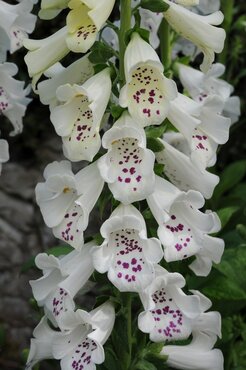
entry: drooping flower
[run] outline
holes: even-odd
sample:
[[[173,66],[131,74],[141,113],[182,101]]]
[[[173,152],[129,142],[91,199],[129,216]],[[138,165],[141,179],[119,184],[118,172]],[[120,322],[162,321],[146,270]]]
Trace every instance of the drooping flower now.
[[[0,139],[0,173],[1,175],[2,167],[2,163],[4,163],[8,161],[9,159],[9,149],[8,142],[6,140],[2,139]]]
[[[24,47],[29,50],[24,59],[27,65],[29,76],[33,78],[33,82],[32,83],[34,90],[37,82],[41,76],[46,70],[57,62],[58,62],[69,53],[69,50],[66,43],[67,27],[65,26],[50,36],[41,40],[25,39],[23,43]]]
[[[207,72],[214,60],[215,53],[220,53],[223,49],[226,34],[224,30],[214,26],[220,25],[223,21],[223,14],[219,11],[218,11],[206,16],[198,15],[179,5],[169,0],[164,1],[170,6],[163,14],[167,21],[176,32],[185,38],[191,41],[203,52],[204,56],[203,62],[201,66],[201,71]]]
[[[137,292],[142,290],[153,281],[155,274],[154,265],[158,263],[163,256],[163,252],[159,240],[155,238],[148,239],[145,222],[143,217],[139,211],[132,205],[125,206],[121,205],[114,210],[109,219],[104,222],[100,231],[104,241],[101,246],[95,248],[93,255],[93,261],[95,269],[101,273],[108,272],[108,278],[120,291]]]
[[[108,153],[98,160],[98,165],[102,178],[108,183],[109,187],[115,198],[125,204],[133,203],[133,202],[145,199],[154,189],[155,176],[154,175],[154,165],[155,157],[152,151],[146,148],[146,136],[143,128],[138,125],[129,115],[125,112],[110,130],[106,131],[103,137],[102,142],[104,148],[108,149]]]
[[[81,370],[96,370],[95,364],[100,364],[104,362],[105,355],[104,354],[103,345],[107,340],[112,330],[114,324],[115,316],[114,308],[110,302],[106,302],[89,313],[82,310],[77,310],[71,317],[67,319],[67,330],[62,332],[55,331],[50,328],[45,316],[34,331],[34,337],[31,341],[31,347],[27,362],[26,369],[30,370],[37,362],[46,359],[59,359],[62,370],[77,368]]]
[[[74,310],[75,306],[73,299],[78,292],[80,290],[84,287],[94,270],[92,263],[91,248],[97,244],[94,242],[89,242],[82,247],[79,251],[75,250],[71,252],[63,258],[57,258],[51,255],[49,256],[44,253],[38,255],[35,260],[36,266],[43,271],[43,276],[36,280],[31,280],[30,283],[33,291],[33,295],[39,306],[44,307],[45,314],[53,324],[63,330],[63,323],[64,317]]]
[[[22,120],[25,114],[27,105],[32,100],[26,97],[30,91],[30,85],[24,88],[25,82],[16,80],[12,76],[17,74],[18,70],[17,66],[13,63],[4,63],[0,65],[0,115],[2,114],[8,118],[11,122],[14,128],[14,130],[9,135],[13,136],[22,132],[23,126]]]
[[[181,191],[169,182],[156,175],[155,190],[147,199],[149,207],[159,226],[157,231],[159,239],[164,247],[164,256],[167,262],[175,261],[187,258],[194,255],[204,254],[210,262],[210,270],[212,263],[213,257],[209,258],[207,251],[208,237],[210,241],[213,238],[206,235],[220,230],[220,222],[218,216],[214,213],[210,212],[205,214],[198,210],[203,207],[205,202],[203,196],[197,191],[190,190],[186,193]],[[214,248],[214,255],[221,255],[221,247],[213,243],[210,249]],[[192,268],[194,272],[198,271],[198,275],[202,275],[198,268]],[[220,242],[223,246],[223,241]],[[195,266],[198,265],[196,261]]]
[[[58,135],[62,137],[64,154],[70,161],[76,161],[87,160],[91,161],[100,148],[101,144],[100,132],[100,125],[110,97],[111,91],[111,87],[110,70],[107,68],[92,77],[81,86],[76,84],[72,85],[68,84],[61,86],[57,89],[57,96],[58,100],[65,103],[57,106],[51,112],[51,120]]]
[[[54,108],[58,103],[56,92],[57,88],[68,83],[82,85],[88,79],[93,76],[94,72],[93,65],[89,60],[87,55],[79,59],[67,67],[63,67],[59,62],[46,71],[45,74],[49,78],[43,81],[38,84],[38,93],[42,104],[46,104],[50,105],[50,109]]]
[[[144,290],[140,294],[140,298],[144,307],[144,311],[138,316],[138,325],[141,331],[150,334],[150,340],[156,342],[160,342],[187,339],[190,335],[192,331],[193,323],[199,316],[201,312],[200,301],[199,297],[194,295],[185,295],[181,288],[185,286],[185,280],[182,275],[175,273],[170,273],[162,267],[158,266],[156,268],[156,276],[153,282]]]
[[[86,53],[94,43],[96,40],[97,35],[100,30],[109,17],[114,5],[115,0],[100,0],[99,2],[94,0],[70,0],[68,4],[69,8],[71,9],[67,17],[67,26],[68,34],[66,38],[67,45],[71,51],[75,52]]]
[[[44,172],[45,183],[39,183],[36,187],[36,198],[45,222],[48,227],[52,227],[54,235],[60,239],[67,242],[75,248],[80,248],[83,243],[83,232],[87,226],[89,215],[97,200],[102,190],[104,183],[98,170],[96,162],[84,168],[74,175],[71,169],[71,163],[67,161],[61,161],[60,163],[54,162],[48,165]]]
[[[205,170],[198,167],[192,161],[188,156],[176,149],[166,141],[162,140],[160,141],[164,144],[164,148],[161,152],[157,152],[156,155],[157,161],[165,165],[164,171],[170,181],[181,190],[187,191],[191,189],[199,191],[203,196],[207,199],[211,198],[215,187],[219,181],[219,177]]]
[[[52,19],[58,15],[62,10],[67,8],[70,0],[41,0],[41,4],[40,6],[41,8],[38,14],[41,19],[49,20]]]
[[[177,90],[175,82],[165,77],[163,73],[163,66],[157,54],[153,48],[136,33],[134,33],[126,49],[124,60],[126,83],[120,91],[120,95],[119,102],[122,107],[127,107],[131,116],[143,127],[150,125],[160,125],[167,116],[171,100],[175,99],[177,95]]]
[[[4,40],[5,45],[4,48],[12,53],[19,49],[23,46],[23,40],[28,37],[29,33],[33,32],[35,26],[36,20],[36,16],[30,13],[33,7],[33,0],[22,0],[19,4],[11,5],[4,1],[0,0],[0,33],[7,36]]]
[[[193,99],[202,104],[205,104],[208,98],[215,95],[222,99],[224,106],[221,113],[225,116],[231,118],[233,123],[235,123],[240,115],[240,99],[236,96],[231,96],[234,89],[232,85],[218,77],[222,76],[225,72],[225,65],[218,63],[213,64],[211,68],[206,74],[191,67],[182,64],[178,64],[179,76],[182,84],[188,92]]]

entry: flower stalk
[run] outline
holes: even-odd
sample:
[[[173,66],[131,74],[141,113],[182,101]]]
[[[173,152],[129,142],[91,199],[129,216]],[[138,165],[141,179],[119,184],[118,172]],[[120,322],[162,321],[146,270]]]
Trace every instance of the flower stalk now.
[[[131,0],[121,0],[120,5],[121,3],[121,18],[120,22],[121,22],[120,26],[119,37],[119,49],[120,69],[120,82],[121,86],[123,85],[125,81],[124,64],[124,56],[126,48],[126,41],[125,39],[126,33],[131,27]]]

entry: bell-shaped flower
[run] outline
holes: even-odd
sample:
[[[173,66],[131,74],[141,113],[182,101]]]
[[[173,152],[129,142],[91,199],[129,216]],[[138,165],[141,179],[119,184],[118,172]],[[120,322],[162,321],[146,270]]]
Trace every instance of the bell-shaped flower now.
[[[86,243],[80,251],[76,250],[61,258],[57,258],[53,256],[49,256],[44,253],[38,255],[35,260],[37,267],[43,271],[43,276],[39,279],[30,281],[34,297],[38,304],[38,305],[43,307],[46,315],[54,325],[63,328],[63,322],[64,318],[69,312],[74,310],[75,306],[73,299],[78,292],[84,287],[94,270],[92,262],[91,252],[91,248],[97,244],[94,242]]]
[[[114,210],[109,219],[104,222],[100,231],[104,241],[101,246],[95,248],[93,254],[93,261],[95,269],[101,273],[108,272],[108,278],[120,291],[137,292],[143,289],[152,282],[155,276],[154,266],[163,258],[163,252],[159,240],[155,238],[148,239],[145,222],[143,217],[139,211],[132,205],[125,206],[121,205]]]
[[[160,13],[154,13],[147,9],[143,9],[141,8],[140,7],[139,12],[141,18],[140,27],[148,30],[149,32],[149,41],[151,46],[156,50],[159,46],[160,42],[158,34],[158,32],[162,19],[162,14]]]
[[[223,50],[226,34],[224,30],[214,26],[220,25],[223,21],[224,18],[222,12],[218,11],[206,16],[198,15],[183,7],[169,0],[164,0],[170,7],[164,12],[164,16],[167,21],[174,30],[185,38],[191,41],[203,52],[204,56],[203,62],[201,66],[201,71],[207,72],[214,60],[215,56],[215,52],[219,53]]]
[[[160,125],[167,116],[167,115],[171,101],[177,97],[177,90],[175,82],[165,77],[163,73],[163,66],[157,54],[153,48],[136,33],[133,33],[131,40],[126,49],[124,60],[126,83],[123,87],[120,92],[119,102],[122,107],[127,107],[131,116],[143,127],[150,125]]]
[[[40,6],[41,8],[38,14],[41,19],[49,20],[55,18],[62,10],[67,8],[70,0],[41,0],[41,4]]]
[[[33,84],[34,89],[37,82],[41,76],[46,70],[57,62],[58,62],[70,52],[66,44],[67,27],[63,27],[63,28],[46,38],[39,40],[25,39],[23,43],[24,47],[29,50],[24,59],[28,69],[29,76],[33,78]]]
[[[81,85],[86,82],[89,78],[93,76],[94,72],[93,66],[86,55],[65,68],[59,63],[56,64],[50,69],[45,72],[45,74],[48,78],[38,84],[38,93],[42,104],[49,105],[51,110],[58,105],[58,101],[56,95],[56,91],[59,87],[68,83]]]
[[[156,153],[156,157],[158,162],[165,165],[164,171],[170,181],[181,190],[186,191],[191,189],[199,191],[203,196],[207,199],[211,198],[215,187],[219,181],[219,177],[209,172],[204,169],[201,169],[194,164],[190,158],[190,157],[184,154],[168,143],[167,141],[161,140],[165,148],[160,152]]]
[[[218,63],[213,64],[211,68],[206,74],[191,67],[182,64],[178,64],[178,68],[180,80],[182,84],[188,92],[191,97],[198,102],[202,104],[206,103],[207,99],[215,95],[222,99],[224,103],[224,106],[222,110],[223,115],[232,119],[232,123],[235,123],[240,115],[240,99],[236,96],[231,96],[234,90],[233,86],[227,82],[219,78],[221,76],[225,73],[225,65]]]
[[[150,334],[150,340],[156,342],[172,341],[174,340],[187,339],[190,335],[192,331],[192,327],[194,320],[198,318],[201,312],[200,301],[199,297],[194,295],[186,295],[181,288],[185,286],[185,279],[178,273],[170,273],[158,265],[156,268],[156,276],[152,283],[144,290],[140,294],[140,298],[144,307],[144,312],[140,313],[138,320],[138,325],[141,331]]]
[[[154,168],[155,157],[153,152],[146,148],[146,136],[143,128],[139,126],[129,115],[125,112],[110,130],[106,131],[103,137],[102,142],[104,148],[108,149],[108,153],[98,160],[98,165],[102,178],[108,183],[109,187],[115,198],[125,204],[133,203],[133,202],[145,199],[149,194],[153,192],[155,179]]]
[[[3,139],[0,139],[0,173],[1,175],[2,167],[2,163],[4,163],[8,161],[9,159],[9,146],[7,141]]]
[[[115,317],[114,308],[110,302],[106,302],[89,313],[82,310],[78,310],[69,318],[67,318],[67,330],[62,332],[55,331],[50,328],[47,323],[47,319],[44,317],[34,332],[35,338],[31,340],[31,348],[27,363],[27,370],[31,369],[34,364],[44,359],[59,359],[62,370],[72,369],[95,370],[96,368],[95,364],[99,364],[103,363],[105,358],[103,345],[107,340],[113,328]]]
[[[67,26],[68,34],[66,38],[67,45],[72,52],[86,53],[89,50],[96,40],[98,33],[101,29],[109,17],[115,3],[115,0],[102,0],[98,1],[92,0],[70,0],[68,4],[69,8],[71,9],[67,17]]]
[[[96,162],[84,168],[74,175],[71,169],[71,163],[67,161],[61,161],[60,163],[54,162],[48,165],[44,172],[44,177],[46,181],[43,183],[39,183],[36,187],[36,198],[45,222],[48,227],[52,227],[54,235],[60,239],[67,242],[75,248],[79,248],[83,243],[83,231],[87,228],[89,215],[97,200],[102,190],[104,183],[98,170]]]
[[[16,75],[18,71],[17,66],[13,63],[4,63],[0,65],[0,115],[2,114],[8,118],[12,124],[15,129],[9,135],[13,136],[22,132],[23,126],[22,120],[25,114],[27,105],[32,100],[26,97],[30,91],[30,85],[24,88],[25,82],[16,80],[12,76]]]
[[[147,199],[148,205],[159,226],[157,231],[159,239],[164,247],[164,256],[167,262],[181,260],[198,254],[203,248],[206,234],[220,230],[220,222],[218,216],[214,213],[210,212],[205,214],[198,210],[203,207],[205,202],[203,196],[197,191],[190,190],[186,193],[181,191],[169,182],[156,175],[155,190]]]
[[[57,89],[57,96],[58,100],[65,103],[56,106],[51,112],[51,120],[58,135],[62,137],[64,154],[70,161],[77,161],[86,160],[91,161],[101,147],[101,138],[99,133],[100,129],[100,125],[110,97],[111,91],[111,87],[110,70],[107,68],[89,79],[81,86],[76,84],[72,85],[68,84],[61,86]]]
[[[30,13],[33,7],[33,1],[29,0],[22,0],[19,4],[11,5],[4,1],[0,0],[0,34],[5,33],[7,37],[6,42],[6,50],[8,50],[12,53],[19,49],[23,46],[23,40],[27,38],[29,33],[32,33],[34,29],[36,21],[36,16]]]
[[[209,335],[202,332],[197,332],[193,334],[193,338],[190,344],[186,345],[170,345],[164,346],[160,354],[166,356],[168,356],[167,361],[167,365],[175,369],[188,370],[224,370],[223,361],[223,357],[222,352],[218,349],[214,349],[213,347],[216,342],[217,338],[215,335]]]

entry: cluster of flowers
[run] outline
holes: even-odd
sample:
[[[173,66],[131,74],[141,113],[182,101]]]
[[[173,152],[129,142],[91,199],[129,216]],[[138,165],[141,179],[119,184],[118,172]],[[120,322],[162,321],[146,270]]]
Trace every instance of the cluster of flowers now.
[[[19,81],[13,78],[18,72],[18,67],[13,63],[6,62],[7,56],[7,52],[13,53],[18,50],[23,46],[23,40],[34,30],[36,21],[36,16],[30,13],[36,0],[19,0],[19,4],[15,5],[10,5],[4,1],[0,0],[0,115],[3,115],[7,117],[13,125],[14,129],[10,134],[12,136],[21,133],[23,128],[23,123],[22,121],[26,111],[26,108],[31,99],[27,97],[31,90],[30,86],[24,87],[25,83],[23,81]],[[8,143],[5,139],[0,139],[0,173],[1,175],[2,163],[9,161],[9,148]]]
[[[42,278],[31,282],[34,296],[40,306],[44,308],[45,315],[35,330],[27,363],[27,369],[31,369],[40,360],[53,358],[61,360],[61,369],[91,370],[104,361],[103,345],[108,338],[114,325],[115,316],[113,304],[109,301],[90,312],[75,308],[74,298],[87,282],[94,270],[107,274],[109,280],[121,292],[137,292],[144,307],[138,318],[139,329],[150,336],[153,342],[167,342],[160,354],[168,355],[167,364],[179,369],[223,370],[223,355],[213,347],[220,333],[220,315],[216,312],[206,312],[211,306],[211,302],[199,292],[184,293],[185,279],[178,273],[171,273],[159,265],[163,259],[168,262],[195,257],[189,268],[198,276],[208,276],[213,262],[219,263],[224,249],[223,240],[210,235],[220,230],[219,217],[212,211],[201,212],[206,199],[210,198],[219,179],[206,169],[215,164],[217,147],[227,141],[230,125],[237,120],[239,113],[238,98],[231,97],[232,87],[217,77],[223,74],[225,68],[219,64],[212,65],[214,53],[222,50],[226,32],[216,26],[222,23],[223,15],[219,10],[206,17],[184,8],[198,3],[194,0],[165,1],[168,7],[163,16],[176,32],[194,43],[205,55],[200,71],[178,64],[180,79],[189,96],[179,93],[175,82],[164,76],[163,66],[154,48],[137,33],[133,32],[124,56],[125,84],[120,90],[118,104],[125,110],[111,128],[105,129],[105,112],[112,96],[111,70],[109,66],[96,74],[87,54],[65,68],[58,62],[70,52],[87,53],[112,11],[115,0],[42,0],[39,16],[44,19],[51,19],[68,7],[66,26],[45,40],[24,39],[24,45],[29,51],[25,58],[34,87],[42,103],[49,105],[52,123],[58,135],[62,138],[64,155],[68,160],[49,164],[44,171],[45,182],[36,186],[36,198],[45,222],[53,231],[54,235],[74,248],[68,255],[58,258],[43,253],[36,256],[36,266],[44,272]],[[106,182],[115,200],[121,202],[101,227],[100,232],[104,241],[100,246],[94,241],[85,244],[83,234],[88,225],[90,213],[98,200]],[[145,127],[161,125],[166,117],[177,131],[166,132],[158,142],[163,150],[155,152],[147,148]],[[132,203],[145,200],[158,224],[158,238],[148,238],[144,217]],[[83,160],[93,162],[73,175],[71,163]],[[155,160],[164,165],[164,176],[157,176],[154,171]],[[167,343],[188,339],[192,334],[192,341],[184,347]],[[102,145],[105,154],[94,160]],[[38,83],[42,73],[48,78]],[[49,320],[56,329],[51,328]]]

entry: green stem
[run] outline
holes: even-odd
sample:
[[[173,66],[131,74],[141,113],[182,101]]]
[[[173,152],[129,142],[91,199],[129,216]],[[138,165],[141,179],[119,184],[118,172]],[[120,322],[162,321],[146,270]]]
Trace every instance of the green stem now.
[[[120,68],[120,82],[121,86],[123,86],[125,82],[124,65],[124,56],[126,48],[125,37],[126,33],[131,27],[131,0],[120,0],[121,8],[121,18],[120,22],[121,22],[119,33],[119,48]]]
[[[160,52],[161,60],[163,64],[165,71],[169,69],[171,64],[171,44],[170,31],[170,27],[167,21],[166,21],[164,17],[159,28],[160,48]]]
[[[229,35],[233,18],[233,12],[235,0],[222,0],[221,3],[221,9],[224,14],[224,21],[222,25],[226,32],[227,36],[224,47],[223,52],[219,55],[218,60],[221,63],[226,65],[228,52],[229,46]]]

